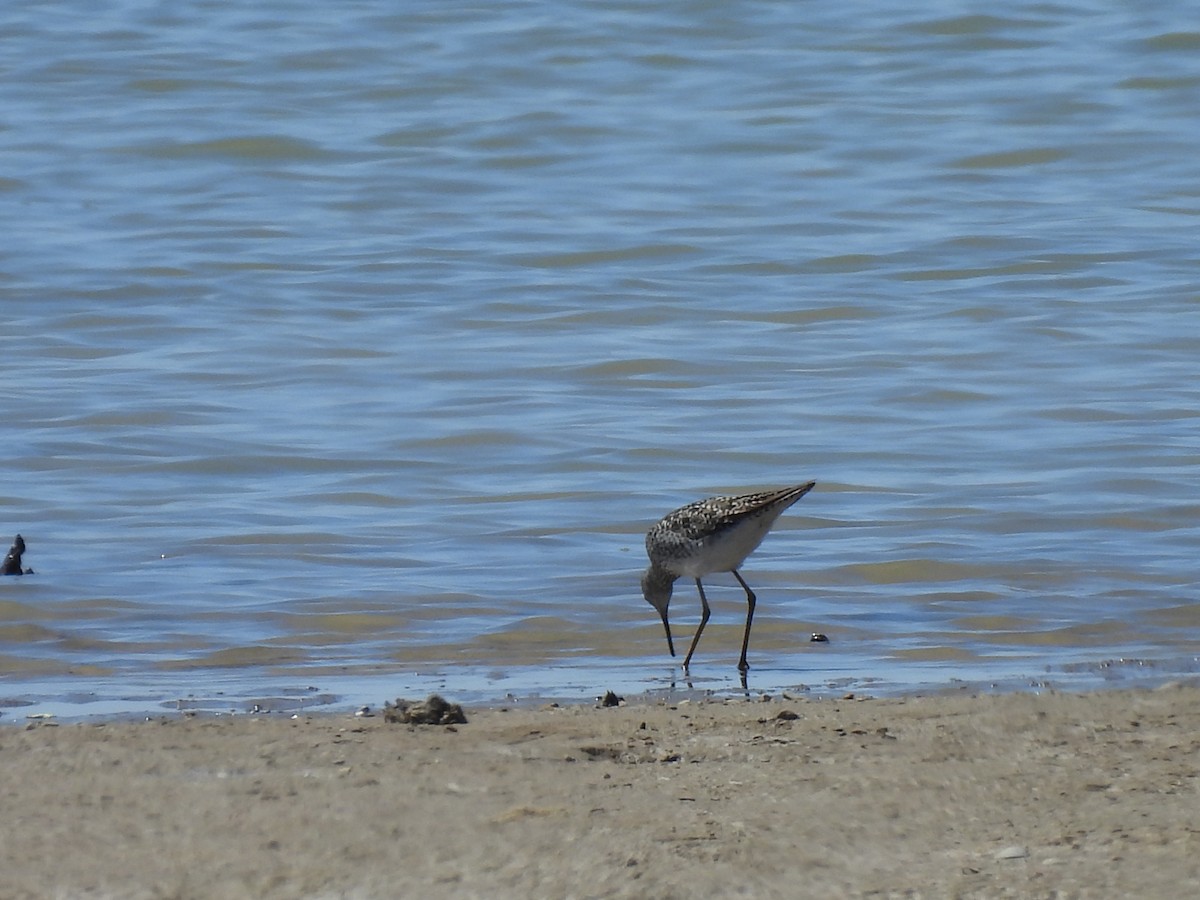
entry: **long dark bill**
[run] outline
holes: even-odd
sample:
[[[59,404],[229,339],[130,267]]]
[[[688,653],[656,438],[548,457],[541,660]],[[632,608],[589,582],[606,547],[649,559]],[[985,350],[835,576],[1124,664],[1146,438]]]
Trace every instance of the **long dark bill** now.
[[[668,621],[668,616],[666,610],[662,610],[661,614],[670,653],[674,658],[675,654],[672,637]]]

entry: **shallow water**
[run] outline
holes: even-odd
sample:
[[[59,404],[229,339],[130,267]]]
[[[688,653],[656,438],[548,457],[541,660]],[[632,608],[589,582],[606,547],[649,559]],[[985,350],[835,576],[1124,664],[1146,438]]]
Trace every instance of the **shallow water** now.
[[[705,495],[818,480],[742,570],[760,598],[751,648],[751,690],[903,691],[966,684],[1096,686],[1195,676],[1198,657],[1200,259],[1194,234],[1200,211],[1200,30],[1171,10],[1020,2],[997,16],[965,14],[958,4],[812,8],[784,3],[418,5],[401,14],[372,1],[299,11],[289,4],[126,4],[106,14],[66,1],[0,13],[0,62],[6,74],[0,133],[0,421],[7,461],[0,541],[22,532],[36,576],[0,581],[0,708],[73,712],[369,703],[435,689],[466,699],[740,688],[735,665],[745,601],[731,577],[711,578],[714,616],[685,682],[638,587],[644,529],[669,509]],[[699,615],[694,587],[680,583],[672,610],[683,641]]]

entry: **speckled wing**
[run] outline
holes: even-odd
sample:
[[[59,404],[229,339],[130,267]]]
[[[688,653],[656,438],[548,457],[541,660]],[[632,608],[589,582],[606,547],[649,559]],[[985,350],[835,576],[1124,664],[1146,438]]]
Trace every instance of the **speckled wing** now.
[[[783,489],[733,496],[719,496],[691,503],[669,514],[653,527],[647,537],[649,545],[653,535],[668,533],[682,541],[701,541],[712,538],[747,518],[776,511],[780,512],[807,492],[811,485],[807,484]]]

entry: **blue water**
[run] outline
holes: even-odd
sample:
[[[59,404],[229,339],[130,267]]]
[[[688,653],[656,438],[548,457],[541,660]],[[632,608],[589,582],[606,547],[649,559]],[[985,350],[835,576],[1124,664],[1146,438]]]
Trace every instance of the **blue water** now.
[[[818,480],[742,570],[759,595],[748,689],[899,692],[969,685],[1089,687],[1195,677],[1200,657],[1200,433],[1200,29],[1173,8],[1019,2],[992,16],[955,3],[837,6],[779,3],[334,4],[125,3],[103,12],[76,0],[0,12],[0,437],[6,458],[0,542],[23,533],[33,576],[0,581],[0,709],[87,713],[171,708],[342,707],[435,689],[465,700],[699,690],[735,691],[744,599],[731,577],[710,578],[714,615],[686,681],[638,589],[644,530],[668,510],[702,496]],[[693,586],[680,582],[671,611],[682,641],[700,612]]]

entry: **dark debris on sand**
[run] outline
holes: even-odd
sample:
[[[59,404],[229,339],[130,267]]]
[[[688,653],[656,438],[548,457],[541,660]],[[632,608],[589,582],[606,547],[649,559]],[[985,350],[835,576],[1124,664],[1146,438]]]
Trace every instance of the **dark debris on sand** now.
[[[447,725],[468,723],[466,717],[460,705],[450,703],[438,695],[434,694],[429,696],[425,702],[409,701],[398,697],[394,704],[385,701],[384,720],[388,723]]]

